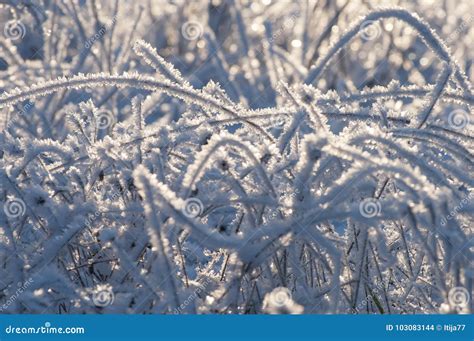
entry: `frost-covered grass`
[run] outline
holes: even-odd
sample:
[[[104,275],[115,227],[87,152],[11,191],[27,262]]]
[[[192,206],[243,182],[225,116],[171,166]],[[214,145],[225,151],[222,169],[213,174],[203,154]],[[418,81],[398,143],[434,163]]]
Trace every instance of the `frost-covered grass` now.
[[[472,313],[474,239],[473,234],[474,135],[472,129],[474,16],[469,16],[470,2],[402,1],[400,7],[376,8],[366,1],[257,1],[233,0],[184,2],[176,1],[68,1],[0,0],[0,124],[0,204],[0,312],[5,313],[238,313]]]

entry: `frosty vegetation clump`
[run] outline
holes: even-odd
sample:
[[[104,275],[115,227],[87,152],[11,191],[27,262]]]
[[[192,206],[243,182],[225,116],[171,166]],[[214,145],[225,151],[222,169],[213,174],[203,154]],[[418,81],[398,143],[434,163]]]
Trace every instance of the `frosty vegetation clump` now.
[[[0,37],[0,105],[2,125],[0,159],[0,312],[5,313],[155,313],[159,314],[350,313],[473,313],[473,185],[474,165],[472,123],[474,97],[471,81],[473,56],[466,36],[473,36],[473,28],[457,32],[452,22],[446,27],[423,5],[377,9],[351,1],[342,6],[335,1],[267,1],[250,3],[238,0],[185,3],[174,1],[3,1],[0,23],[5,23],[5,34]],[[459,22],[463,6],[450,8],[437,5]],[[452,32],[460,34],[453,49],[444,42],[453,43]],[[365,14],[347,24],[361,8]]]

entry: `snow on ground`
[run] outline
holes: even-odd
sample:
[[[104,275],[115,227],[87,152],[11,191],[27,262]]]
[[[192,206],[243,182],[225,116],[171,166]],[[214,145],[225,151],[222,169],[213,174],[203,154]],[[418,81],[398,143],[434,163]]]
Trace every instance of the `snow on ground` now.
[[[470,0],[459,1],[211,0],[192,1],[4,0],[0,2],[0,168],[0,309],[1,313],[137,313],[175,314],[336,313],[472,313],[473,269],[473,106],[474,14]]]

